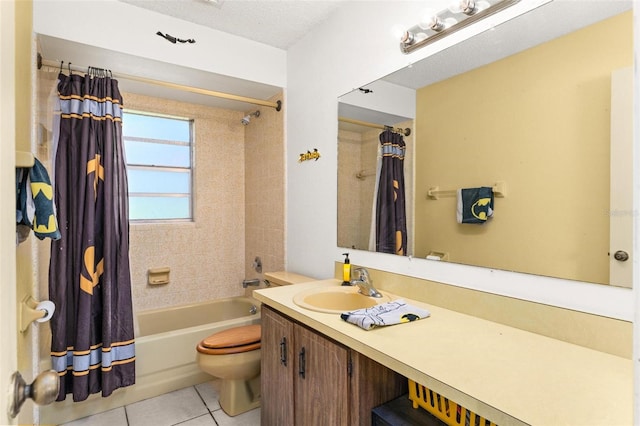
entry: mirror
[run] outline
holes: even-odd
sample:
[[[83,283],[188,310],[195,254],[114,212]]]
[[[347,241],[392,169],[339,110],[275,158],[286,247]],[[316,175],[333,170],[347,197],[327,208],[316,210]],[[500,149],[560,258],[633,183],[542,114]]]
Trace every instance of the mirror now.
[[[338,177],[338,246],[369,250],[372,218],[379,129],[374,124],[411,129],[405,162],[405,191],[408,231],[408,254],[417,257],[596,283],[631,287],[631,261],[622,261],[623,253],[631,255],[633,210],[631,193],[633,23],[631,1],[566,2],[556,0],[475,36],[339,98]],[[461,224],[456,221],[457,188],[494,187],[494,214],[485,224]]]

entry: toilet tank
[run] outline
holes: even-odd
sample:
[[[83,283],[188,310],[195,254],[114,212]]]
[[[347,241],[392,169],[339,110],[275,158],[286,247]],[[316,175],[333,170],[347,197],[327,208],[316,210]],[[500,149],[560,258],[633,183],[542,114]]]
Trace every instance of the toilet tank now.
[[[278,286],[303,283],[311,281],[315,281],[315,279],[310,277],[305,276],[291,272],[285,271],[278,271],[276,272],[268,272],[264,273],[264,279],[265,283],[269,286]]]

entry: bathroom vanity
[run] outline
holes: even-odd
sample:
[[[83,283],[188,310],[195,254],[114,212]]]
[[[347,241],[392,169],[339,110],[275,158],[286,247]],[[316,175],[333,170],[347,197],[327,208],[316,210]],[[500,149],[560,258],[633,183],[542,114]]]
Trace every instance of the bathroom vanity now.
[[[342,369],[352,354],[419,383],[497,424],[536,425],[583,424],[632,425],[633,372],[631,360],[547,337],[403,297],[407,303],[429,310],[432,316],[418,321],[366,331],[341,319],[339,314],[320,312],[298,306],[292,301],[297,293],[316,287],[340,286],[340,280],[331,279],[255,291],[253,296],[263,303],[263,329],[272,332],[283,326],[287,334],[287,359],[297,362],[301,347],[328,350],[321,357],[331,357],[330,365]],[[318,420],[334,403],[350,412],[369,410],[370,406],[356,407],[362,398],[324,367],[319,367],[324,383],[319,382],[311,394],[305,395],[298,384],[301,380],[298,369],[282,375],[272,370],[280,362],[281,348],[279,338],[263,334],[263,363],[262,380],[274,388],[263,388],[262,410],[269,415],[280,406],[295,411],[301,407]],[[365,372],[359,379],[364,383],[367,373],[371,379],[377,374]],[[313,343],[300,343],[309,338],[306,334],[312,335]],[[392,399],[394,391],[390,385],[388,399]],[[288,421],[280,424],[306,424]]]
[[[261,425],[305,425],[322,424],[345,425],[371,425],[371,409],[406,392],[406,379],[400,375],[338,342],[267,306],[262,306],[262,368]]]

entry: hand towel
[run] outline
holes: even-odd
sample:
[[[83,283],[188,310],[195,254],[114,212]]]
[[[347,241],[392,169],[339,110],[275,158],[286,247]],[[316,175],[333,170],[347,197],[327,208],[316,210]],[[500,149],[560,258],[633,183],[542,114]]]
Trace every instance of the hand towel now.
[[[457,190],[457,222],[462,223],[483,224],[493,215],[493,191],[491,187],[479,187],[477,188],[469,188]]]
[[[55,240],[60,239],[61,235],[58,228],[53,199],[53,189],[46,169],[38,159],[35,159],[34,164],[31,168],[16,169],[17,188],[16,222],[20,225],[24,225],[33,230],[35,235],[40,239],[49,238]]]
[[[374,306],[374,307],[357,310],[341,314],[341,318],[366,330],[369,330],[377,326],[393,325],[413,321],[430,316],[430,312],[424,309],[409,305],[404,300],[401,299]]]

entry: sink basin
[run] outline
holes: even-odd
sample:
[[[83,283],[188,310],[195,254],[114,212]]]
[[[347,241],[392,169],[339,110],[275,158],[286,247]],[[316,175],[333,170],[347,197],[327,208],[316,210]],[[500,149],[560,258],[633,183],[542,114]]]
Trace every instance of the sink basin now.
[[[315,311],[329,313],[341,313],[374,306],[391,301],[391,297],[386,292],[380,292],[383,297],[377,298],[366,296],[358,292],[358,287],[354,286],[332,286],[330,287],[324,287],[307,289],[295,295],[292,301],[297,305],[303,308]]]

